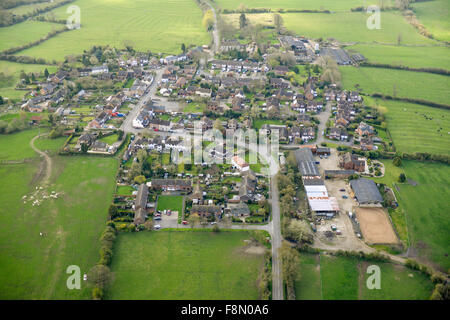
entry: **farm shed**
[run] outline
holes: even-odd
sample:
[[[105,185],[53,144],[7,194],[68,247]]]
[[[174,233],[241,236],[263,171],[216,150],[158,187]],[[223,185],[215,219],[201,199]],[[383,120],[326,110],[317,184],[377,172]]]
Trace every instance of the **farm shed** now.
[[[318,169],[315,163],[312,152],[309,148],[303,148],[295,151],[295,156],[299,170],[302,176],[320,176],[319,170]]]
[[[350,185],[354,193],[359,204],[378,204],[384,201],[375,183],[371,180],[361,178],[359,179],[350,181]]]

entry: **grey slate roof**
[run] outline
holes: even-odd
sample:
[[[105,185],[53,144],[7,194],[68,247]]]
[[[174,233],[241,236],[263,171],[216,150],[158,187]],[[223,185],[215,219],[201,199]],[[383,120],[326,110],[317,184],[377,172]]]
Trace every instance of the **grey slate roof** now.
[[[301,148],[303,149],[296,150],[295,153],[295,158],[296,158],[299,169],[300,172],[302,176],[320,176],[320,175],[319,171],[315,163],[311,150],[308,148]]]
[[[375,183],[371,180],[361,178],[359,179],[350,181],[350,185],[354,192],[358,202],[361,204],[374,203],[380,203],[384,201]]]

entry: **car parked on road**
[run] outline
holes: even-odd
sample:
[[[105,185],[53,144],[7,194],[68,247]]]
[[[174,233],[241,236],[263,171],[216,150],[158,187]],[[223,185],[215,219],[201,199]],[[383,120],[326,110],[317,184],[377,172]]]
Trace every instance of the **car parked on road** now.
[[[158,230],[162,227],[160,225],[156,225],[153,227],[157,230]]]

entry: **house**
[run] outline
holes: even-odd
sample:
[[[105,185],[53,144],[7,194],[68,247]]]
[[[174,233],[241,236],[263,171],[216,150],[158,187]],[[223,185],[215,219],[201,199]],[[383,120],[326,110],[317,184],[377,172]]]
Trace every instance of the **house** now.
[[[108,67],[107,65],[103,65],[101,66],[96,66],[92,68],[91,73],[93,75],[101,74],[104,73],[108,73],[109,71]]]
[[[213,216],[217,219],[219,219],[222,213],[222,210],[220,206],[212,205],[193,205],[191,209],[191,214],[196,214],[201,217],[208,218],[212,217]]]
[[[236,50],[240,51],[245,49],[245,45],[243,45],[238,41],[234,39],[230,40],[223,40],[221,44],[221,51],[223,52],[227,52],[232,50]]]
[[[358,127],[355,131],[357,133],[362,137],[363,136],[370,136],[374,135],[374,129],[373,127],[369,125],[364,122],[361,122]]]
[[[232,163],[238,170],[243,171],[248,171],[250,167],[249,165],[245,160],[238,156],[234,156],[231,161]]]
[[[270,78],[269,82],[271,87],[278,89],[289,89],[290,87],[290,86],[289,82],[282,80],[284,79],[278,78]]]
[[[336,140],[340,140],[342,141],[347,140],[348,136],[348,134],[346,130],[345,129],[337,128],[331,128],[330,131],[329,135],[328,135],[330,139]]]
[[[358,172],[364,172],[365,170],[365,162],[364,158],[361,158],[354,154],[348,152],[344,154],[340,160],[339,166],[344,169],[347,170],[354,170]]]
[[[360,146],[361,150],[365,151],[369,151],[378,148],[374,146],[372,138],[368,137],[369,138],[364,138],[360,139]]]
[[[203,97],[210,98],[212,94],[212,90],[210,89],[200,88],[196,88],[195,93],[197,95],[201,97]]]
[[[48,83],[44,85],[43,85],[40,91],[41,94],[43,95],[47,95],[52,94],[57,87],[57,85],[53,83]]]
[[[86,147],[90,147],[92,143],[96,140],[96,137],[93,135],[89,133],[87,133],[82,135],[78,138],[77,143],[74,149],[78,151],[79,153],[82,149],[82,145],[84,144],[88,146]]]
[[[277,67],[273,68],[273,72],[277,75],[280,76],[284,76],[289,72],[289,68],[286,66],[275,66]]]
[[[148,188],[146,184],[141,184],[138,189],[138,192],[136,196],[134,208],[135,211],[134,222],[133,222],[136,226],[144,223],[146,219],[147,210],[148,192]]]
[[[175,179],[153,179],[149,184],[152,189],[167,191],[181,191],[188,192],[188,193],[192,191],[192,184],[191,180]]]
[[[51,81],[58,84],[62,82],[69,74],[68,72],[64,71],[58,71],[51,79]]]
[[[30,122],[33,124],[39,124],[41,122],[42,118],[43,117],[37,116],[33,116],[30,118]]]
[[[302,141],[307,142],[311,140],[315,139],[315,131],[313,127],[306,127],[301,130],[301,137]]]
[[[360,205],[376,205],[382,203],[383,199],[374,181],[368,179],[360,178],[361,179],[351,180],[350,183],[351,188],[354,193],[357,200]]]
[[[107,143],[106,143],[102,141],[96,140],[91,146],[90,151],[97,152],[106,152],[108,151],[108,147]]]
[[[232,100],[232,110],[238,112],[243,110],[244,108],[244,106],[243,99],[239,97],[235,96]]]
[[[225,213],[230,215],[236,218],[241,217],[248,217],[250,214],[250,210],[248,206],[246,204],[242,203],[238,203],[236,204],[232,203],[228,203],[227,206],[224,211]]]
[[[221,107],[219,103],[215,101],[209,101],[207,104],[207,110],[216,113],[223,113],[224,110],[223,107]]]

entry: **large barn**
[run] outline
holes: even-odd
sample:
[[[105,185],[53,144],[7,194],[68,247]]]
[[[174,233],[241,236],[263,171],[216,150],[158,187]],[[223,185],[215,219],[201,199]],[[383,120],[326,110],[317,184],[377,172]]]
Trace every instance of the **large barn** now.
[[[367,179],[361,178],[359,179],[350,181],[350,185],[352,189],[359,204],[362,205],[379,204],[383,202],[383,199],[374,181]]]

